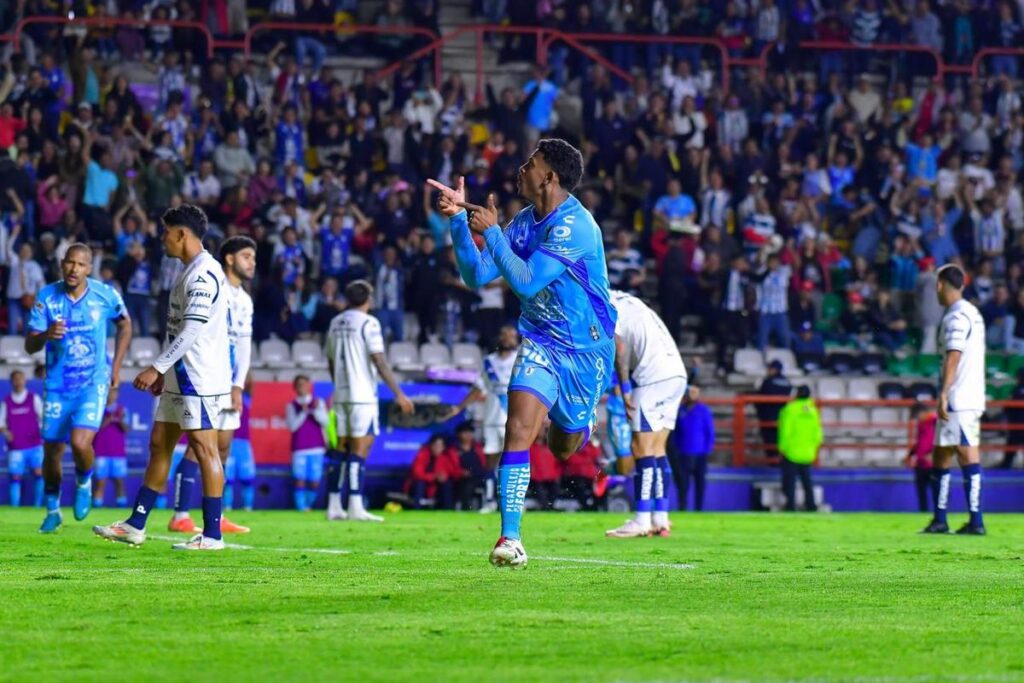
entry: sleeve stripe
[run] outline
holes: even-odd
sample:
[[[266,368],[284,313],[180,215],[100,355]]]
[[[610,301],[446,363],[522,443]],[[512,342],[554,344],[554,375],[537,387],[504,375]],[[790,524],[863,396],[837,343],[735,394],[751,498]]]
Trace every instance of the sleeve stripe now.
[[[555,253],[547,249],[542,246],[537,249],[537,251],[542,253],[547,256],[551,257],[569,267],[573,266],[574,262],[564,256]]]
[[[203,323],[209,322],[209,317],[204,317],[193,315],[186,315],[182,317],[185,320],[194,320]]]

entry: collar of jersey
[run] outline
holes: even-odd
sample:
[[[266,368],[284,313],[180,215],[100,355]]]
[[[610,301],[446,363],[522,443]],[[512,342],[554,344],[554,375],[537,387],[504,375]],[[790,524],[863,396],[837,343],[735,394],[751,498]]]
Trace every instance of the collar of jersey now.
[[[63,288],[63,292],[66,298],[74,305],[80,302],[85,299],[89,292],[91,287],[90,282],[90,278],[86,278],[86,285],[85,289],[81,295],[78,299],[73,299],[68,291],[67,285],[62,280]]]
[[[563,213],[563,208],[567,209],[571,202],[578,201],[573,195],[569,194],[565,200],[557,206],[548,214],[544,218],[539,221],[533,221],[533,227],[536,228],[541,227],[558,214]],[[534,209],[536,208],[536,205],[531,205],[530,211],[531,220],[535,217]]]

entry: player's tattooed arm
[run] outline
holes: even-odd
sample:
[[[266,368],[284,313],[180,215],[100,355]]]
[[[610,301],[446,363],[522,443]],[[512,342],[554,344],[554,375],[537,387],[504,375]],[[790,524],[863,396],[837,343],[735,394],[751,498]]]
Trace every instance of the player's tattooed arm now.
[[[620,336],[616,335],[615,340],[616,347],[615,362],[615,368],[619,383],[620,392],[623,398],[628,413],[631,413],[633,408],[632,391],[629,369],[629,351],[624,341]]]
[[[395,400],[404,414],[411,414],[414,412],[414,406],[412,402],[405,394],[402,390],[386,359],[384,353],[374,353],[369,356],[377,369],[380,376],[395,395]]]
[[[443,417],[440,421],[448,421],[462,412],[472,403],[484,400],[485,393],[477,387],[473,387],[464,399],[457,405],[452,407]]]

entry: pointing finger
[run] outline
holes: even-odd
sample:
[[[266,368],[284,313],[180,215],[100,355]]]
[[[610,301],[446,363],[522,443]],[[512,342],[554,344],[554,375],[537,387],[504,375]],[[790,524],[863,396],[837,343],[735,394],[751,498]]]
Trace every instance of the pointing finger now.
[[[485,208],[471,203],[465,202],[458,202],[456,205],[467,210],[472,211],[481,211]]]
[[[427,184],[443,193],[449,193],[453,191],[443,184],[433,179],[427,179]]]
[[[488,195],[488,209],[496,210],[495,197],[493,193]]]

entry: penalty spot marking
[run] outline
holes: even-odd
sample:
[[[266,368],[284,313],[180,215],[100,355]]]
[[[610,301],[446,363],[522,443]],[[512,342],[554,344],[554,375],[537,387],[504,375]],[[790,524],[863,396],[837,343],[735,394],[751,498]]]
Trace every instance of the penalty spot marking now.
[[[580,558],[549,556],[529,556],[533,559],[548,562],[559,562],[577,564],[616,567],[625,567],[659,569],[688,570],[696,569],[696,565],[685,563],[664,563],[639,561],[611,560],[588,558]]]

